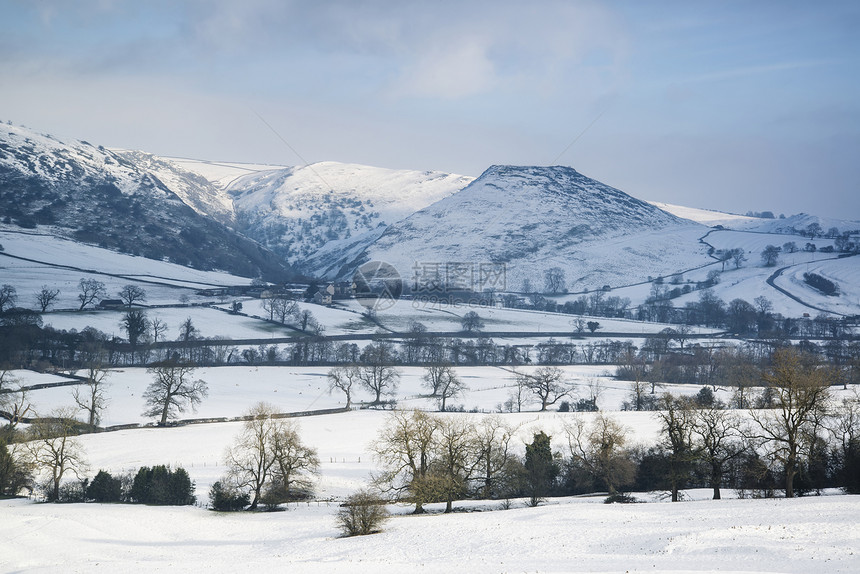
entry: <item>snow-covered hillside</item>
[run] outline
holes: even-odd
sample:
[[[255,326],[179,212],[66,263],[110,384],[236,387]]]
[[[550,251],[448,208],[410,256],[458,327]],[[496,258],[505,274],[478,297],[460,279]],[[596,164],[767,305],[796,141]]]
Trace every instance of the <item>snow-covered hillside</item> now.
[[[171,263],[116,252],[67,239],[34,232],[0,231],[0,243],[3,247],[0,257],[0,283],[10,285],[17,291],[19,307],[38,308],[34,297],[44,287],[59,292],[52,309],[77,309],[80,304],[78,297],[80,279],[90,279],[105,283],[105,298],[115,298],[124,285],[135,284],[147,292],[147,303],[153,305],[177,303],[184,296],[196,301],[195,292],[200,289],[237,285],[248,285],[251,280],[221,272],[197,270]],[[105,326],[93,324],[92,320],[79,315],[69,318],[68,324],[58,321],[51,315],[44,318],[46,324],[54,323],[54,327],[83,329],[88,323],[101,329]],[[113,319],[106,332],[118,331],[118,319]]]
[[[773,270],[760,267],[759,255],[763,247],[793,241],[801,251],[809,245],[840,251],[839,241],[856,243],[859,221],[827,219],[805,214],[769,219],[642,201],[564,167],[491,167],[479,179],[436,172],[396,170],[332,162],[293,167],[157,157],[141,151],[110,150],[84,142],[64,142],[22,127],[2,124],[0,128],[0,229],[55,235],[133,255],[249,277],[263,274],[274,280],[295,277],[283,268],[291,261],[307,276],[328,280],[349,278],[362,263],[375,259],[394,265],[410,288],[438,282],[466,289],[494,288],[498,291],[544,291],[544,272],[556,266],[565,272],[564,288],[575,294],[610,287],[612,294],[630,298],[633,307],[646,300],[653,278],[683,275],[685,282],[702,282],[711,270],[722,267],[708,249],[743,249],[747,258],[742,270],[725,269],[727,279],[714,288],[723,299],[769,296],[778,312],[791,316],[824,310],[853,315],[860,305],[853,285],[854,259],[828,265],[820,275],[833,278],[844,287],[838,297],[820,297],[804,284],[799,266],[766,283]],[[821,260],[821,254],[796,252],[781,258],[780,267]],[[50,272],[34,264],[31,284]],[[697,297],[695,291],[675,301],[679,305]],[[67,272],[59,271],[62,281],[72,284]]]
[[[225,162],[173,157],[160,158],[186,170],[202,177],[212,184],[223,190],[230,186],[234,181],[242,177],[260,172],[286,169],[289,166],[264,164],[253,164],[238,162]]]
[[[802,213],[776,219],[754,218],[752,222],[746,222],[742,224],[727,226],[732,228],[769,233],[788,234],[797,234],[808,231],[812,225],[816,229],[815,236],[827,235],[833,238],[838,233],[849,233],[853,235],[860,233],[860,221],[855,220],[828,218]]]
[[[507,289],[519,289],[526,278],[537,288],[542,288],[544,270],[557,266],[565,271],[568,287],[575,290],[636,282],[707,262],[706,250],[696,240],[707,231],[703,226],[677,217],[565,167],[528,167],[494,166],[462,191],[438,202],[391,226],[375,241],[351,261],[344,260],[341,252],[323,250],[315,259],[331,273],[343,272],[366,260],[380,260],[394,265],[404,277],[412,277],[416,265],[442,263],[463,262],[477,269],[483,264],[505,264]]]
[[[229,205],[218,199],[216,190],[200,177],[139,152],[116,152],[81,141],[65,142],[23,127],[0,123],[0,225],[18,229],[34,229],[131,254],[159,260],[167,258],[174,262],[202,269],[220,269],[251,277],[264,274],[274,279],[283,279],[291,276],[284,264],[260,246],[239,235],[218,221],[230,220]]]
[[[200,214],[212,217],[221,222],[227,224],[233,223],[235,216],[231,198],[218,186],[213,184],[204,177],[171,160],[164,159],[142,151],[122,150],[112,150],[118,155],[139,167],[143,168],[152,173],[184,202]]]
[[[647,202],[662,210],[681,218],[686,219],[709,226],[721,225],[725,227],[731,227],[758,222],[760,218],[733,214],[723,212],[676,205],[653,201]]]
[[[466,186],[473,178],[437,172],[396,170],[333,162],[323,162],[301,167],[252,173],[238,178],[226,188],[233,198],[240,230],[284,256],[291,263],[300,265],[318,249],[333,241],[344,240],[396,222]],[[316,269],[304,267],[305,272],[313,273]]]

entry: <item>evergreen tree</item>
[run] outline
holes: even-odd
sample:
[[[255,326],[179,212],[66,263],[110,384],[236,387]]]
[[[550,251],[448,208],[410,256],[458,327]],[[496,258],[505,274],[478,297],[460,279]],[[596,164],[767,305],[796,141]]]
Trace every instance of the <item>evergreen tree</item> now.
[[[121,481],[104,470],[100,470],[92,481],[88,486],[86,492],[86,499],[101,503],[106,502],[119,502],[121,499]]]
[[[559,467],[553,457],[551,446],[551,437],[541,431],[534,434],[532,443],[527,445],[524,464],[525,474],[525,484],[531,506],[537,506],[552,490],[555,480],[559,473]]]

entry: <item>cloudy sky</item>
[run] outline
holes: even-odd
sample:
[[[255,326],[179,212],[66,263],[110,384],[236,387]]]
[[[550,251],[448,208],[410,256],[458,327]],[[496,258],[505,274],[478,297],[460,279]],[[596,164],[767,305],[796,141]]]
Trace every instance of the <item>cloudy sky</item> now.
[[[641,198],[737,212],[768,210],[788,215],[799,211],[860,220],[860,1],[806,1],[459,1],[117,0],[0,0],[0,118],[61,137],[182,157],[295,165],[324,160],[478,175],[491,164],[566,165]]]

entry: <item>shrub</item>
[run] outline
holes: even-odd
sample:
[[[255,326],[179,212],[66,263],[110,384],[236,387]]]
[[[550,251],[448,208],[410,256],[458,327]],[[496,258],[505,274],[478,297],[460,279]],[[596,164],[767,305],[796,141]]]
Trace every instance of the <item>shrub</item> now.
[[[223,481],[218,481],[212,485],[209,494],[210,505],[213,510],[228,512],[241,510],[250,504],[250,497],[248,493],[240,492]]]
[[[12,452],[10,452],[4,440],[0,437],[0,497],[9,496],[16,496],[22,489],[26,489],[32,492],[33,488],[33,480],[31,471],[29,466],[16,458]]]
[[[382,501],[367,491],[359,491],[348,498],[341,507],[337,514],[337,524],[345,536],[355,536],[372,534],[380,531],[382,525],[390,516]]]
[[[596,404],[596,399],[587,399],[584,398],[577,400],[572,409],[579,412],[596,412],[599,410]]]
[[[101,469],[86,489],[86,499],[96,502],[119,502],[122,497],[122,484],[120,479],[114,477],[109,473]]]
[[[829,296],[834,296],[839,294],[839,290],[836,284],[818,274],[807,272],[803,276],[806,283],[822,293]]]
[[[710,407],[715,405],[716,399],[713,392],[711,388],[707,386],[703,386],[700,390],[695,396],[694,400],[697,406],[702,407]]]
[[[619,503],[626,504],[632,503],[636,503],[639,501],[634,497],[625,493],[613,493],[603,500],[605,504]]]
[[[79,503],[85,501],[85,493],[87,489],[87,480],[79,481],[76,480],[64,483],[60,486],[58,496],[56,502],[65,503]],[[50,492],[52,483],[47,485],[46,492]]]
[[[181,467],[173,471],[163,465],[150,467],[141,467],[134,479],[130,494],[131,502],[158,505],[186,505],[193,504],[196,499],[194,495],[194,485],[186,471]]]

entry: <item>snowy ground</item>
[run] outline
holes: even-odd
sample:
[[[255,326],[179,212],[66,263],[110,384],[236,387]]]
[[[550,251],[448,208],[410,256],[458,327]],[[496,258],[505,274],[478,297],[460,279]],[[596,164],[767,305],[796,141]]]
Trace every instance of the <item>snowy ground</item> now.
[[[324,328],[324,335],[363,334],[373,334],[379,329],[377,325],[362,316],[358,310],[354,311],[344,309],[340,305],[333,307],[301,302],[296,302],[300,309],[310,311],[314,317]],[[242,300],[242,313],[253,317],[268,318],[270,314],[263,307],[263,301],[259,299]],[[295,319],[289,318],[288,323],[295,324]],[[221,306],[229,309],[229,304]],[[297,334],[293,329],[290,334]]]
[[[130,255],[79,243],[71,240],[32,233],[0,231],[0,241],[6,254],[26,257],[43,263],[68,266],[118,275],[131,275],[180,279],[191,285],[209,286],[222,285],[250,284],[250,279],[236,277],[226,273],[211,271],[202,271],[166,262]]]
[[[453,305],[445,303],[416,301],[402,299],[395,302],[391,307],[380,309],[377,313],[377,319],[384,327],[397,332],[408,332],[413,322],[419,322],[425,325],[430,332],[456,332],[462,330],[462,318],[468,311],[476,311],[484,325],[481,331],[494,332],[535,332],[557,332],[574,334],[575,330],[573,323],[576,319],[595,320],[600,324],[600,332],[656,333],[672,325],[599,317],[595,318],[561,313],[553,313],[470,305]],[[346,300],[338,303],[349,309],[360,312],[364,308],[355,300]],[[718,330],[694,327],[693,333],[714,333]]]
[[[860,306],[860,257],[845,258],[811,262],[788,269],[775,281],[777,285],[800,297],[805,301],[832,312],[847,314],[855,314]],[[823,294],[805,283],[803,276],[807,272],[819,274],[835,283],[839,290],[839,296],[828,296]],[[812,312],[813,317],[818,313]]]
[[[182,418],[234,417],[244,414],[252,404],[262,400],[272,403],[281,413],[343,407],[346,402],[342,393],[328,394],[327,367],[294,367],[232,366],[196,369],[193,376],[208,382],[209,394],[195,413],[187,412]],[[465,393],[447,401],[450,406],[462,405],[466,409],[494,413],[515,389],[515,374],[510,368],[488,367],[457,367],[457,373],[468,389]],[[153,378],[143,367],[110,370],[107,391],[108,405],[103,415],[102,426],[152,422],[141,414],[144,409],[142,394]],[[572,400],[590,397],[589,383],[596,382],[600,388],[599,407],[608,411],[618,411],[630,391],[630,383],[612,379],[615,367],[579,365],[560,367],[574,388]],[[427,391],[422,382],[425,370],[420,367],[402,367],[398,389],[394,396],[402,408],[437,409],[437,400],[426,397]],[[71,404],[72,387],[52,387],[30,391],[29,399],[37,413],[46,413],[54,408]],[[63,379],[16,370],[15,376],[25,385]],[[667,385],[657,389],[675,394],[695,394],[701,388],[694,385]],[[353,395],[353,402],[370,401],[374,397],[365,389],[356,389]],[[717,396],[727,400],[731,391],[718,390]],[[530,401],[524,410],[535,410],[540,405]],[[536,367],[520,367],[523,372],[533,371]]]
[[[147,318],[151,321],[157,318],[166,323],[168,329],[162,340],[175,340],[179,337],[180,326],[186,319],[190,318],[202,337],[224,336],[234,339],[244,339],[294,336],[298,334],[295,330],[282,325],[241,316],[206,307],[167,307],[161,308],[144,309]],[[125,337],[125,330],[119,326],[125,311],[109,311],[54,312],[43,315],[43,325],[50,325],[57,329],[81,329],[85,326],[90,326],[109,334]]]
[[[857,572],[860,568],[860,529],[856,527],[860,496],[830,496],[794,499],[698,501],[676,504],[603,505],[596,499],[560,499],[535,509],[519,505],[509,510],[417,516],[405,515],[400,507],[381,533],[365,537],[339,538],[334,522],[335,504],[291,506],[286,512],[219,514],[195,507],[172,508],[117,505],[35,505],[25,501],[0,501],[0,536],[5,542],[0,559],[0,570],[11,572],[195,572],[216,573],[284,571],[401,573],[406,572],[745,572]]]
[[[147,291],[147,304],[161,304],[176,303],[183,294],[193,301],[202,300],[194,294],[199,289],[229,285],[247,285],[252,280],[219,272],[201,271],[165,262],[124,254],[79,243],[65,239],[33,233],[0,231],[0,242],[4,254],[27,258],[31,261],[0,255],[0,284],[10,284],[16,289],[18,298],[17,305],[26,308],[38,308],[34,296],[44,287],[61,291],[53,304],[52,309],[79,309],[78,292],[80,279],[92,279],[105,283],[106,291],[104,298],[117,298],[120,288],[129,284],[137,285]]]

